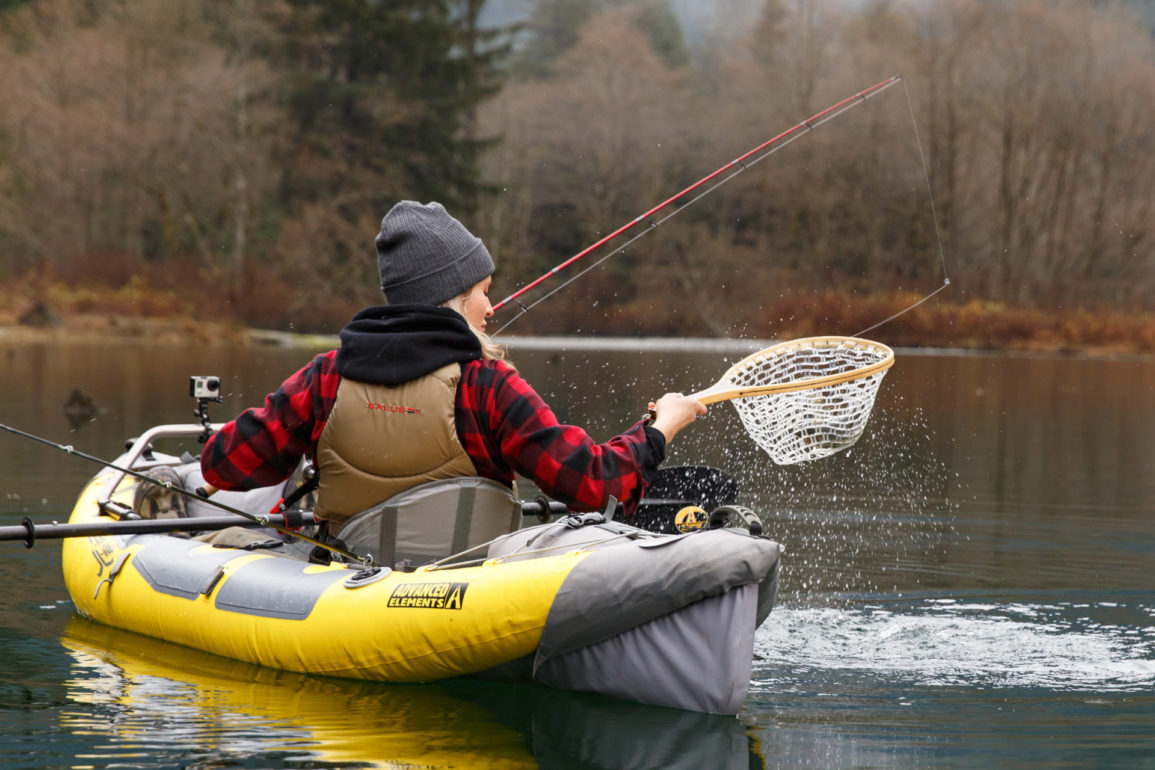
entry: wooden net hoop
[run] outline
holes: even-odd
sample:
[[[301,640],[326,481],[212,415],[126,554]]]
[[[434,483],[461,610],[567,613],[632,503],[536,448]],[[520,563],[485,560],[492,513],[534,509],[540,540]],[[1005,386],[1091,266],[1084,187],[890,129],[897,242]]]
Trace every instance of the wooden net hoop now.
[[[733,403],[745,428],[755,442],[778,464],[786,465],[826,457],[853,445],[861,435],[871,412],[882,378],[894,361],[894,352],[886,345],[859,338],[825,336],[799,339],[778,344],[747,357],[730,368],[722,378],[740,387],[784,386],[769,394],[735,399]]]

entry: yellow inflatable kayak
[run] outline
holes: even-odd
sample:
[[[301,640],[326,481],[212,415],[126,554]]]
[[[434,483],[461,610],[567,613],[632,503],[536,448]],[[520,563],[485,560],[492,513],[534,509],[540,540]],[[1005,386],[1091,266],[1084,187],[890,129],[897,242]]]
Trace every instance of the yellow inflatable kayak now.
[[[66,538],[62,553],[65,583],[80,614],[95,621],[222,656],[289,671],[368,680],[411,682],[478,674],[711,713],[737,713],[748,689],[755,627],[768,615],[775,597],[780,549],[777,543],[736,528],[703,529],[683,534],[656,534],[587,513],[516,531],[487,544],[481,557],[465,561],[443,560],[407,571],[352,562],[310,563],[307,551],[277,536],[240,547],[223,546],[188,533],[133,534],[108,527],[108,533]],[[140,517],[138,487],[146,482],[114,469],[126,467],[150,471],[191,465],[183,459],[137,448],[91,480],[80,495],[69,524],[127,523]],[[266,499],[255,496],[255,514],[268,510]],[[152,446],[147,433],[134,446]]]

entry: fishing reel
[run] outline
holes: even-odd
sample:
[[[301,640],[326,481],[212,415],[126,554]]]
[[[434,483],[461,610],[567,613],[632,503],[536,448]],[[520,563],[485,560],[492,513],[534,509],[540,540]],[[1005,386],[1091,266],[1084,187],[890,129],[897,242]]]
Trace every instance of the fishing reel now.
[[[198,405],[194,413],[199,419],[205,431],[197,438],[200,443],[205,443],[212,434],[211,422],[207,410],[209,402],[222,403],[220,376],[190,376],[189,395],[197,399]]]
[[[695,505],[688,505],[675,513],[674,528],[679,533],[687,533],[703,529],[735,528],[746,529],[752,536],[761,536],[764,526],[759,516],[750,509],[739,505],[724,505],[716,508],[708,514],[702,507]]]

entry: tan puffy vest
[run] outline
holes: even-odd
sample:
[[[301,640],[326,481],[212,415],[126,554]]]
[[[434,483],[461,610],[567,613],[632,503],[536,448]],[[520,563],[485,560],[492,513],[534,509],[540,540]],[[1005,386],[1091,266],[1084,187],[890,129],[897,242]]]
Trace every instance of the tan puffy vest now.
[[[334,533],[351,516],[425,482],[476,475],[476,469],[457,437],[454,418],[455,392],[462,373],[460,364],[452,363],[410,382],[394,387],[341,379],[335,402],[319,440],[316,453],[320,482],[317,493],[316,515],[329,521]]]

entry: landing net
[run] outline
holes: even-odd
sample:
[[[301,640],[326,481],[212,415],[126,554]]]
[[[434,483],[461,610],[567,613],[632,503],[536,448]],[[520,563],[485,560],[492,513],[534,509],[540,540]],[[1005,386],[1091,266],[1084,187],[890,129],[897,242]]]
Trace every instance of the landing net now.
[[[745,428],[753,439],[776,463],[784,465],[823,458],[853,445],[861,435],[872,410],[881,381],[894,359],[893,351],[885,345],[862,339],[845,337],[815,337],[781,343],[749,356],[732,367],[723,378],[741,387],[796,383],[797,387],[784,392],[734,399],[734,404]]]

